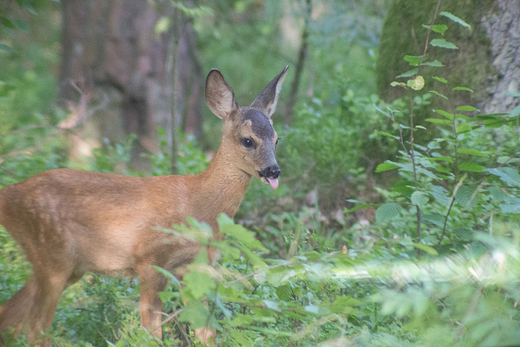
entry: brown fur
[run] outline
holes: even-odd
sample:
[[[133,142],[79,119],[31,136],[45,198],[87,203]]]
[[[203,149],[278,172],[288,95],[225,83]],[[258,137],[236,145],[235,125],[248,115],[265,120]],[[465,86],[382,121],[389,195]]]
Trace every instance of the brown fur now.
[[[268,118],[269,122],[243,118],[244,111],[251,108],[239,108],[231,89],[217,70],[211,70],[206,82],[206,100],[213,113],[223,120],[223,138],[220,147],[207,169],[198,175],[150,177],[142,178],[67,169],[60,169],[43,172],[22,182],[4,187],[0,192],[0,223],[8,230],[23,249],[27,258],[33,265],[34,271],[24,287],[0,308],[0,333],[15,327],[15,338],[23,327],[29,342],[41,342],[40,332],[51,326],[53,315],[63,290],[80,279],[87,272],[110,275],[138,276],[141,284],[140,308],[142,325],[161,338],[161,315],[162,303],[156,293],[165,289],[166,279],[149,265],[156,265],[172,271],[192,262],[202,247],[197,243],[181,236],[174,237],[153,228],[185,223],[187,215],[209,224],[218,236],[217,216],[222,213],[232,216],[237,212],[252,176],[259,177],[259,172],[270,166],[278,168],[275,157],[276,136],[270,121],[287,67],[260,94],[251,107],[261,112],[259,116]],[[252,122],[269,126],[269,136],[260,137],[252,131]],[[241,141],[246,137],[253,139],[256,148],[246,148]]]

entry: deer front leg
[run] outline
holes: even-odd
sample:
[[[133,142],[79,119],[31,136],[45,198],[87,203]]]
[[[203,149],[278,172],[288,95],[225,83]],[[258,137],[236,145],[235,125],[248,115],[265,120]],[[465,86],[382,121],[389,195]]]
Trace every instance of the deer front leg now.
[[[140,303],[141,325],[145,328],[152,334],[156,336],[160,339],[162,339],[162,313],[163,303],[157,293],[165,289],[167,283],[167,279],[155,270],[147,266],[139,273],[140,291]]]

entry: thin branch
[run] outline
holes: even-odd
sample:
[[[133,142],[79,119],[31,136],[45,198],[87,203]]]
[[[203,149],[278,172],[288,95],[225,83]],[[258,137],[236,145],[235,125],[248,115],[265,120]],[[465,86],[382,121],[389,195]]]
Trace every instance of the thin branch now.
[[[296,65],[294,77],[291,87],[291,89],[285,117],[285,124],[290,125],[292,121],[292,116],[297,97],[298,90],[301,76],[305,60],[307,54],[308,44],[308,39],[310,32],[309,24],[310,22],[312,10],[312,0],[306,0],[306,4],[304,22],[304,28],[302,32],[300,49],[299,50],[298,59]]]
[[[438,250],[440,246],[443,238],[444,238],[446,230],[447,225],[447,221],[449,217],[450,213],[455,201],[455,197],[459,189],[460,188],[467,177],[467,173],[464,174],[464,175],[459,181],[455,187],[452,196],[449,206],[448,210],[444,218],[444,224],[442,233],[437,245]]]

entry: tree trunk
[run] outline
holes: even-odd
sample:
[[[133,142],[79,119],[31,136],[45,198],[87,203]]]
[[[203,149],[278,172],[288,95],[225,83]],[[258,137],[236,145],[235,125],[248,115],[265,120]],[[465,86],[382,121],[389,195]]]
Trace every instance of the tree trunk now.
[[[436,59],[446,65],[441,68],[421,68],[420,73],[426,80],[425,90],[443,90],[442,84],[433,80],[432,76],[446,77],[451,87],[460,86],[471,88],[475,93],[459,93],[450,101],[456,106],[463,104],[473,105],[485,113],[510,111],[519,104],[519,99],[503,94],[504,90],[519,93],[520,69],[520,55],[518,51],[520,47],[520,7],[517,0],[444,0],[439,11],[451,12],[473,26],[471,31],[443,17],[438,17],[435,24],[446,24],[449,28],[443,36],[436,34],[429,38],[444,38],[458,46],[459,50],[451,50],[433,47],[428,47],[429,61]],[[403,95],[403,89],[390,87],[396,76],[412,68],[402,59],[406,55],[422,55],[426,39],[426,30],[421,25],[430,23],[438,0],[427,0],[419,2],[404,0],[394,0],[390,9],[383,28],[376,73],[378,93],[381,98],[389,102]],[[438,103],[437,98],[432,101]],[[434,104],[434,108],[440,105]]]
[[[136,169],[145,169],[148,161],[139,155],[144,152],[155,152],[159,150],[156,131],[157,126],[162,126],[169,131],[171,127],[172,84],[166,71],[168,44],[172,31],[157,35],[154,28],[161,15],[170,15],[174,12],[172,7],[164,8],[161,14],[146,0],[62,0],[63,31],[62,36],[62,62],[60,76],[60,96],[63,103],[77,103],[81,96],[88,104],[87,109],[95,109],[91,118],[86,120],[85,131],[81,136],[120,141],[128,134],[135,133],[138,137],[132,153],[132,163]],[[192,109],[199,107],[202,84],[193,84],[185,88],[186,79],[178,78],[178,90],[187,91],[179,104],[181,111],[191,114],[200,112]],[[201,69],[197,60],[192,59],[195,53],[180,49],[175,69],[179,72],[190,71],[194,81],[200,80]],[[195,36],[191,25],[184,20],[183,30],[179,39],[179,48],[183,45],[195,48]],[[189,130],[195,133],[200,132],[201,122],[196,122],[199,128]],[[189,98],[188,107],[183,107],[183,98]],[[192,54],[189,59],[182,55]],[[192,102],[190,97],[198,100]]]

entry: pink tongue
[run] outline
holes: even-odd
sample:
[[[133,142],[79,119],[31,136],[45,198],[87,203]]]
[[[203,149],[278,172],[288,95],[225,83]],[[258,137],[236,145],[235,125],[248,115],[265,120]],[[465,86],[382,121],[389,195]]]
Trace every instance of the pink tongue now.
[[[268,178],[265,179],[269,182],[269,183],[273,189],[277,189],[277,188],[279,184],[279,183],[278,179]]]

